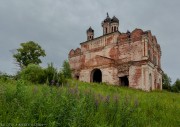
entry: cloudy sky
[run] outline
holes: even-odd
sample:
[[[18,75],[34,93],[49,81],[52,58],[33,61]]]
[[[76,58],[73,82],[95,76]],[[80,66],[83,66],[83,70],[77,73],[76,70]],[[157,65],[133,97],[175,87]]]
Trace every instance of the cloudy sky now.
[[[180,77],[180,43],[179,39],[180,35],[180,0],[107,0],[38,0],[0,0],[0,71],[12,74],[16,73],[18,67],[14,63],[12,56],[12,52],[19,47],[20,43],[29,41],[31,40],[37,42],[45,50],[47,55],[43,60],[42,66],[47,66],[47,63],[53,62],[56,68],[60,68],[64,60],[68,58],[68,52],[73,48],[77,48],[81,42],[86,41],[86,30],[90,25],[95,31],[95,37],[102,35],[101,21],[106,17],[107,11],[111,17],[115,15],[120,21],[120,32],[125,32],[128,30],[132,31],[136,28],[140,28],[144,30],[151,30],[152,34],[156,35],[158,42],[161,46],[162,52],[162,69],[171,77],[173,81]]]

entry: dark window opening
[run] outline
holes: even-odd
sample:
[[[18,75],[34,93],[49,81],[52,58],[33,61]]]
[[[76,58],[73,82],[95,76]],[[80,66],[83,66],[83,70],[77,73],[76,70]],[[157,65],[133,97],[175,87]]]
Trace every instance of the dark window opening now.
[[[154,65],[157,65],[157,59],[155,55],[153,59],[154,60],[153,63],[154,61]]]
[[[113,31],[113,26],[112,28],[112,33]]]
[[[151,54],[150,50],[148,50],[148,51],[148,55],[150,58]]]
[[[100,69],[96,69],[92,71],[92,80],[90,81],[94,82],[97,82],[98,83],[102,82],[102,73]]]
[[[121,87],[122,86],[129,86],[129,81],[127,76],[123,76],[125,77],[119,77]]]
[[[79,75],[76,75],[75,77],[78,81],[79,79]]]
[[[107,33],[107,29],[106,27],[106,32],[104,33]]]
[[[157,88],[158,89],[160,89],[161,84],[161,80],[159,78],[159,82]]]
[[[152,60],[152,55],[150,50],[148,50],[148,55],[151,62]]]
[[[157,87],[157,83],[155,78],[154,83],[155,90]]]
[[[114,33],[116,31],[116,27],[114,25]]]

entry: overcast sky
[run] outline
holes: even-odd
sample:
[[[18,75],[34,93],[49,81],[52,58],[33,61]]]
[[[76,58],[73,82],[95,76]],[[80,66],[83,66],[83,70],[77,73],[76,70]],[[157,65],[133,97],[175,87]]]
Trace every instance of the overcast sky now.
[[[86,40],[86,30],[91,26],[95,31],[95,37],[102,35],[102,31],[101,22],[105,19],[107,11],[110,17],[115,16],[119,19],[120,23],[119,32],[125,32],[128,30],[132,31],[136,28],[140,28],[144,30],[151,30],[152,34],[156,36],[159,44],[160,44],[162,52],[162,58],[161,62],[163,71],[169,75],[172,78],[173,82],[178,78],[180,78],[180,43],[179,39],[180,35],[180,0],[0,0],[0,71],[12,74],[16,73],[18,69],[14,62],[11,52],[18,48],[22,42],[26,42],[31,40],[37,42],[45,50],[47,55],[43,60],[42,66],[46,67],[48,63],[53,62],[56,68],[60,68],[64,60],[68,58],[68,52],[73,48],[78,48],[80,43]]]

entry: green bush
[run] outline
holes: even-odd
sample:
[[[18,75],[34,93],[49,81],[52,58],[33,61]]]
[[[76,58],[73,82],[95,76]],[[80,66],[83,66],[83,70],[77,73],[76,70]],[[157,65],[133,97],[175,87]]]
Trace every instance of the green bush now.
[[[180,79],[177,79],[174,84],[174,86],[176,86],[179,92],[180,90]]]
[[[48,63],[48,67],[44,69],[44,76],[46,80],[46,84],[51,85],[59,85],[57,86],[61,85],[61,84],[66,82],[66,80],[64,74],[62,72],[58,72],[58,71],[53,65],[53,63],[49,64]]]
[[[63,64],[62,68],[63,66],[62,73],[63,74],[65,78],[67,78],[71,79],[72,78],[71,73],[71,71],[69,63],[66,59],[63,63]]]
[[[57,75],[58,73],[56,68],[54,68],[53,63],[49,63],[51,64],[48,64],[48,67],[44,69],[44,76],[46,79],[46,83],[49,84],[53,82],[51,81],[57,80]]]
[[[44,74],[44,70],[38,65],[32,64],[30,64],[20,72],[20,75],[21,79],[29,81],[33,83],[44,83],[45,81]]]
[[[0,79],[5,80],[3,81],[7,81],[9,79],[14,79],[14,76],[1,72],[0,73]]]
[[[67,61],[64,61],[63,65],[63,69],[60,71],[57,70],[53,65],[53,63],[48,64],[48,67],[44,69],[42,68],[38,65],[34,64],[30,64],[21,71],[17,73],[17,76],[16,74],[15,79],[21,79],[29,81],[33,83],[45,83],[49,85],[55,85],[59,86],[65,83],[66,83],[68,78],[71,78],[71,72],[69,64]]]

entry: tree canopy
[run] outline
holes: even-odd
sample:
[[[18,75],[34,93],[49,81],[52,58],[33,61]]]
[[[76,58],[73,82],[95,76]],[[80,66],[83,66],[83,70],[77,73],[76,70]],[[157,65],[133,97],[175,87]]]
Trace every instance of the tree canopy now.
[[[42,62],[40,58],[42,55],[42,57],[46,56],[45,52],[46,51],[42,49],[40,45],[32,41],[27,41],[29,42],[21,43],[20,45],[21,47],[17,49],[17,53],[12,56],[16,59],[16,60],[18,64],[21,68],[26,67],[31,63],[32,64],[40,64]]]
[[[172,92],[180,92],[180,79],[178,78],[175,82],[172,87]]]
[[[171,78],[165,73],[163,73],[162,78],[162,83],[163,89],[166,89],[170,91],[171,89]]]

